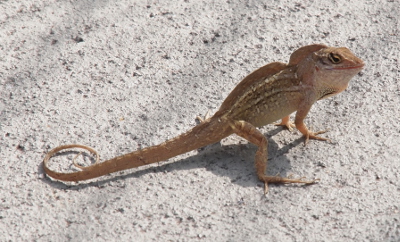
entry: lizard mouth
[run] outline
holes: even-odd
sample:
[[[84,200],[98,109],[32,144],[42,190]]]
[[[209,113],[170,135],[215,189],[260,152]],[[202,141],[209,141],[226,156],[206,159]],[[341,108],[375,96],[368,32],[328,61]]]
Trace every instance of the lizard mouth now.
[[[364,64],[361,64],[356,66],[352,66],[336,67],[332,68],[332,70],[339,70],[354,69],[360,69],[364,67]]]

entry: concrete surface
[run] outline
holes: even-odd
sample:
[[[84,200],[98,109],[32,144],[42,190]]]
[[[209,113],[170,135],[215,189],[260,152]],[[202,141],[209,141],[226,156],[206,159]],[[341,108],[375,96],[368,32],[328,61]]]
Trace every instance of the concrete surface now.
[[[0,202],[0,241],[400,241],[400,165],[399,160],[400,140],[399,27],[400,5],[398,0],[364,1],[330,0],[318,1],[211,1],[203,0],[155,1],[134,0],[108,1],[2,0],[0,4],[0,169],[1,173]],[[348,47],[366,62],[365,70],[353,79],[345,92],[315,105],[306,121],[314,130],[331,129],[325,136],[333,139],[332,143],[312,141],[306,148],[298,131],[292,133],[270,125],[261,130],[270,140],[268,174],[294,175],[321,179],[317,185],[303,187],[294,185],[278,186],[273,184],[267,197],[263,196],[262,185],[256,178],[253,167],[255,147],[235,135],[221,142],[158,164],[118,173],[78,184],[57,182],[44,176],[41,163],[46,152],[59,145],[74,143],[86,144],[98,150],[103,160],[144,147],[160,143],[195,126],[195,116],[205,114],[208,109],[215,112],[223,100],[240,80],[256,68],[273,61],[287,62],[291,53],[300,46],[314,43]],[[74,152],[66,152],[55,157],[51,162],[53,169],[69,168]]]

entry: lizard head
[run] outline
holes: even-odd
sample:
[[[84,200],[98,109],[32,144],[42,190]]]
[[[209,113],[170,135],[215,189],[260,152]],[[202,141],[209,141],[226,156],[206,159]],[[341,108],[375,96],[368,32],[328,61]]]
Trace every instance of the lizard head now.
[[[296,73],[302,80],[302,84],[314,87],[317,91],[317,99],[323,99],[337,94],[346,89],[351,78],[362,70],[364,63],[361,59],[357,57],[348,49],[344,47],[328,47],[324,45],[316,44],[303,47],[295,51],[290,57],[289,66],[296,67],[297,69]]]
[[[351,78],[361,71],[364,66],[364,62],[359,58],[354,55],[350,50],[344,47],[337,48],[333,47],[327,47],[313,53],[312,57],[315,67],[315,79],[320,95],[319,99],[323,99],[341,92],[346,89]]]

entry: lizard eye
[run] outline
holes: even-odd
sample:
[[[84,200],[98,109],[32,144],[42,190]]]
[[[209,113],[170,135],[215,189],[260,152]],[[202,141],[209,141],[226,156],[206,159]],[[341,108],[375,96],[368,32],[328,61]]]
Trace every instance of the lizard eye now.
[[[337,64],[341,62],[342,60],[340,56],[340,55],[335,54],[331,53],[330,53],[328,57],[328,58],[333,64]]]

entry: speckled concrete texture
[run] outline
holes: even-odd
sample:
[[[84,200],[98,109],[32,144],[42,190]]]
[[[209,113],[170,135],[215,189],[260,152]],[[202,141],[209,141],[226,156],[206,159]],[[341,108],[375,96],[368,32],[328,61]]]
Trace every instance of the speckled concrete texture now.
[[[400,116],[399,27],[400,5],[398,0],[358,1],[293,1],[287,0],[265,1],[213,1],[205,0],[153,1],[149,0],[93,1],[20,0],[0,2],[0,241],[400,241]],[[99,151],[102,160],[165,141],[195,126],[195,116],[204,115],[209,109],[213,113],[239,81],[253,70],[273,61],[287,62],[291,53],[298,48],[313,43],[347,47],[366,62],[365,69],[351,81],[347,90],[335,97],[314,104],[306,122],[314,130],[330,129],[324,136],[332,139],[332,143],[312,141],[305,148],[299,131],[292,132],[270,125],[260,129],[269,139],[269,165],[267,173],[319,178],[320,182],[314,186],[271,185],[268,197],[263,196],[262,183],[257,180],[253,166],[255,147],[237,136],[228,137],[220,142],[157,164],[116,173],[85,182],[63,183],[47,178],[43,172],[41,163],[46,152],[59,145],[77,143],[88,145]],[[64,152],[50,161],[55,168],[70,168],[75,152]]]

